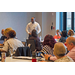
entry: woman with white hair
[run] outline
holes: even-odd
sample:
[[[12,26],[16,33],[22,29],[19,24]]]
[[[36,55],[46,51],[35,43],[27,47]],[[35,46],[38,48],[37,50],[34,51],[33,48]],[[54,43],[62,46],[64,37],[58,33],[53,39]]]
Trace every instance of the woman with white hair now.
[[[56,62],[73,62],[72,58],[68,57],[70,56],[65,56],[67,52],[67,51],[63,43],[59,42],[55,44],[54,48],[54,52],[53,52],[54,54],[57,58],[58,59],[54,61]]]
[[[54,46],[54,50],[53,54],[56,55],[52,57],[55,58],[54,61],[55,62],[74,62],[73,59],[66,55],[67,50],[66,49],[65,45],[63,43],[59,42],[55,44]],[[53,56],[45,55],[45,59],[47,60],[51,60],[49,59]]]

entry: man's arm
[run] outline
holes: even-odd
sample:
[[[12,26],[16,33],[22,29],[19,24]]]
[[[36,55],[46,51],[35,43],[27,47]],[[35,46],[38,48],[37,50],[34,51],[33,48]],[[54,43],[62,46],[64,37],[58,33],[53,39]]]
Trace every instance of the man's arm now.
[[[7,52],[4,50],[0,49],[0,52]]]
[[[26,32],[29,34],[31,33],[28,31],[29,27],[27,24],[26,28]]]
[[[45,53],[45,58],[46,60],[50,60],[54,61],[58,58],[56,56],[46,55]]]
[[[39,34],[41,32],[41,28],[39,24],[38,23],[37,29],[38,27],[37,33]]]

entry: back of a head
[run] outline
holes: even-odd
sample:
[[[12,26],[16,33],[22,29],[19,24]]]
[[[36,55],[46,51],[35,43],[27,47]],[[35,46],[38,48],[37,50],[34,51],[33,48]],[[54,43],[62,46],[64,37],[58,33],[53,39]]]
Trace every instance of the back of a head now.
[[[34,28],[32,31],[32,35],[33,37],[37,37],[37,32]]]
[[[44,39],[43,45],[49,45],[52,49],[54,46],[54,45],[56,42],[53,36],[51,35],[46,35]]]
[[[56,32],[61,32],[58,30],[56,30]]]
[[[73,34],[74,36],[74,32],[71,28],[68,32],[68,35],[72,36]]]
[[[75,45],[75,37],[71,36],[67,38],[66,41],[68,41],[68,44],[74,43],[72,44]]]
[[[60,42],[59,42],[55,44],[54,47],[54,52],[53,52],[55,56],[59,56],[60,57],[64,56],[67,52],[66,48],[64,44]]]
[[[64,30],[62,32],[62,37],[67,37],[67,32],[68,31]]]
[[[10,28],[12,27],[8,28],[6,28],[4,32],[5,37],[6,35],[6,33],[7,35],[9,31],[14,29]]]
[[[8,33],[10,38],[15,38],[16,34],[17,33],[13,30],[10,30],[9,33]]]

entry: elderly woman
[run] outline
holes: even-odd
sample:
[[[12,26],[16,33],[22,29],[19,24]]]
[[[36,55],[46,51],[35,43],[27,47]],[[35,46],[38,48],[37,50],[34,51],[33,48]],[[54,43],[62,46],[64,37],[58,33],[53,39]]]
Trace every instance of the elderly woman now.
[[[68,52],[67,51],[64,45],[64,44],[59,42],[60,43],[56,43],[54,47],[54,52],[53,52],[54,54],[57,58],[58,59],[54,61],[56,62],[73,62],[72,58],[68,57],[70,56],[66,56],[64,55]]]
[[[56,56],[53,56],[53,57],[49,55],[45,55],[45,59],[48,60],[50,60],[50,58],[53,59],[54,62],[74,62],[74,61],[70,56],[66,55],[67,50],[66,49],[63,43],[59,42],[60,43],[56,43],[54,47],[54,52],[52,53]]]
[[[10,28],[12,27],[8,28],[6,28],[4,32],[4,34],[7,38],[8,39],[9,39],[8,36],[9,31],[14,29]]]
[[[53,55],[53,51],[54,45],[56,42],[52,35],[46,35],[44,39],[43,45],[43,49],[41,51],[41,56],[44,57],[44,54],[48,54]]]
[[[2,32],[3,30],[3,35],[7,38],[4,38],[4,42],[8,39],[10,39],[6,37],[8,37],[8,33],[10,30],[14,30],[10,27],[10,28],[6,28],[5,31],[3,28]],[[5,43],[1,44],[0,45],[1,46],[5,45],[3,44]]]
[[[7,57],[8,56],[11,54],[13,54],[14,50],[15,50],[19,47],[24,47],[24,46],[21,41],[20,41],[17,39],[15,39],[16,33],[14,30],[10,30],[7,35],[7,38],[9,38],[7,41],[6,40],[2,49],[0,51],[3,51],[7,53]],[[10,52],[10,53],[9,54],[9,52]]]

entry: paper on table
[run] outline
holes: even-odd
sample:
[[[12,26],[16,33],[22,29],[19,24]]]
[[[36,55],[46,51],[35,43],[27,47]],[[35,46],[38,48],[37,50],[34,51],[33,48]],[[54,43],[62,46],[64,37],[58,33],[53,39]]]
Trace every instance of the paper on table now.
[[[16,57],[13,58],[17,59],[27,59],[32,60],[32,57],[20,56]],[[41,59],[41,57],[36,57],[36,59]]]
[[[44,60],[45,62],[45,58],[41,58],[40,60],[39,58],[39,61]]]

